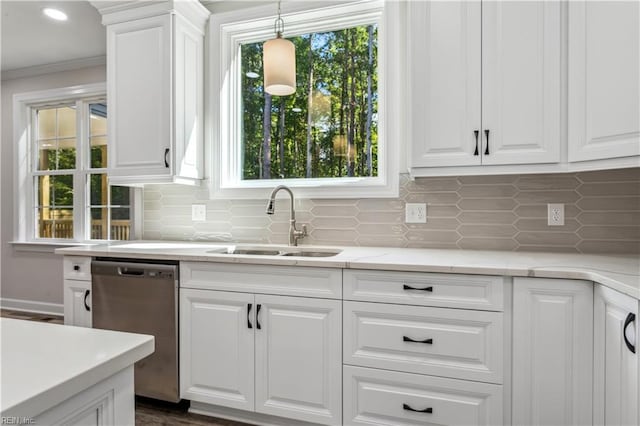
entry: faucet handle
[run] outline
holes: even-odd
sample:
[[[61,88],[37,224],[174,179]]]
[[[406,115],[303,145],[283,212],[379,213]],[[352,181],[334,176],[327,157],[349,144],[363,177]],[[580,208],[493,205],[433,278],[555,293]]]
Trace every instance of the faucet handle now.
[[[301,237],[305,237],[309,234],[307,232],[307,228],[306,224],[303,224],[302,226],[302,230]]]

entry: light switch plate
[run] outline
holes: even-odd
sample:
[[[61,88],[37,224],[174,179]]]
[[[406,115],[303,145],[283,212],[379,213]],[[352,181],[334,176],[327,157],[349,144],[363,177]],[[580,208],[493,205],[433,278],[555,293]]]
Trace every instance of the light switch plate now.
[[[405,223],[427,223],[427,207],[426,203],[406,203],[405,208]]]
[[[195,221],[206,221],[206,205],[202,204],[193,204],[192,207],[192,220]]]

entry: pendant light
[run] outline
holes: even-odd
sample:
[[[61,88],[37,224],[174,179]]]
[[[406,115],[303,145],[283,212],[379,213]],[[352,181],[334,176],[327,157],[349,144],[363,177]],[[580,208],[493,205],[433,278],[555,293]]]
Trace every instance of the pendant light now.
[[[263,50],[264,87],[266,92],[272,95],[283,96],[293,94],[296,89],[296,74],[295,45],[290,41],[281,37],[284,31],[284,22],[281,16],[280,1],[278,1],[278,16],[274,25],[274,30],[276,34],[276,38],[264,42]]]

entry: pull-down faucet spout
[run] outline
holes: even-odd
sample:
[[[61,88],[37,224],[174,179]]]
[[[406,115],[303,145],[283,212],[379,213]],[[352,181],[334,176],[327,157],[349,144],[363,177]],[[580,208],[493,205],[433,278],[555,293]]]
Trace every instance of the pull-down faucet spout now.
[[[275,201],[277,193],[281,190],[286,191],[290,197],[290,210],[289,243],[290,246],[297,246],[298,239],[304,238],[307,234],[306,225],[302,225],[302,230],[297,230],[296,225],[294,202],[294,195],[290,188],[284,185],[279,185],[272,192],[266,208],[266,214],[272,215],[275,211]]]

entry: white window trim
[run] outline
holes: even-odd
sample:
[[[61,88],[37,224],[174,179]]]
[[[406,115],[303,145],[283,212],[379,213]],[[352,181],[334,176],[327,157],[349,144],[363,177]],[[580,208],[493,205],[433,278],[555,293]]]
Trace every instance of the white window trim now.
[[[399,5],[394,2],[375,1],[359,1],[328,6],[324,3],[304,2],[290,2],[283,4],[283,18],[285,22],[285,37],[308,33],[311,24],[313,31],[338,29],[353,25],[375,22],[379,22],[378,39],[378,108],[380,119],[378,126],[378,177],[249,180],[241,180],[241,162],[239,120],[240,111],[239,86],[230,75],[239,75],[240,62],[237,57],[240,43],[266,39],[273,34],[273,23],[275,19],[275,5],[264,6],[211,15],[209,26],[209,36],[207,49],[209,57],[207,74],[210,78],[206,116],[209,120],[205,136],[211,148],[207,154],[210,179],[210,194],[212,198],[246,199],[267,198],[270,191],[274,186],[284,184],[294,188],[297,197],[308,198],[396,198],[399,192],[399,169],[398,162],[401,155],[404,129],[400,126],[403,81],[400,65],[402,52],[400,40],[403,35],[403,26],[398,24],[400,19]]]
[[[33,142],[32,115],[37,107],[44,104],[51,104],[75,101],[80,98],[106,97],[106,83],[101,83],[90,84],[16,94],[13,98],[13,105],[14,117],[13,121],[14,137],[14,243],[24,243],[50,245],[66,245],[79,242],[91,242],[95,243],[101,240],[89,240],[79,233],[86,231],[87,211],[87,191],[81,191],[76,198],[75,193],[77,188],[85,187],[86,183],[79,184],[74,177],[74,224],[84,224],[81,230],[74,226],[74,239],[36,238],[35,233],[35,202],[34,185],[31,170],[34,155]],[[141,202],[142,197],[139,189],[133,191],[131,202],[132,217],[131,222],[131,239],[139,238],[141,234],[142,213]],[[77,159],[86,154],[82,146],[78,146],[76,153]],[[83,136],[80,132],[78,140]]]

